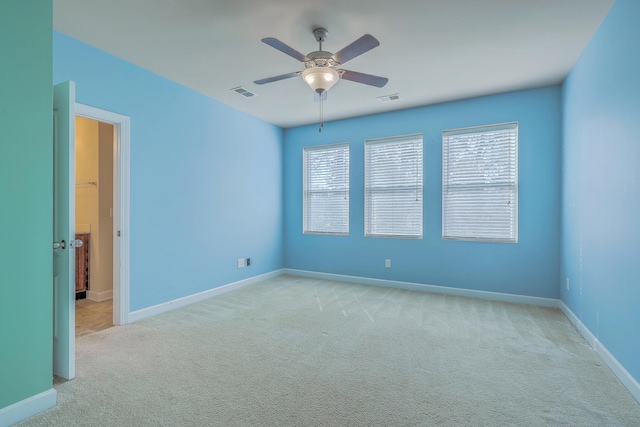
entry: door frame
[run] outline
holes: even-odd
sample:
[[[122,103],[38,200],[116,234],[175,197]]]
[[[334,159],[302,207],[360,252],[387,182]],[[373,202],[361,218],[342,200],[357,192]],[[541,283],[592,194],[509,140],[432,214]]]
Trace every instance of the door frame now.
[[[75,115],[113,125],[114,129],[113,160],[113,271],[113,325],[124,325],[129,323],[130,305],[130,167],[130,117],[75,102]]]

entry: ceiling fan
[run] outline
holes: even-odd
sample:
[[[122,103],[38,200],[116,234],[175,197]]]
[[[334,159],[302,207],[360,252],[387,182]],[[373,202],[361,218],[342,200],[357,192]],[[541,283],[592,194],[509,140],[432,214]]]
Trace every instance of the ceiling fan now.
[[[341,79],[347,80],[380,88],[386,85],[388,79],[383,77],[337,68],[348,61],[378,46],[380,42],[373,36],[366,34],[334,54],[330,52],[322,50],[322,43],[326,41],[328,31],[323,28],[315,28],[312,33],[319,44],[319,50],[305,55],[301,53],[275,38],[263,38],[262,42],[296,59],[305,65],[305,70],[280,75],[254,81],[254,83],[260,85],[290,78],[301,76],[310,87],[314,90],[316,99],[321,101],[326,99],[326,92]]]

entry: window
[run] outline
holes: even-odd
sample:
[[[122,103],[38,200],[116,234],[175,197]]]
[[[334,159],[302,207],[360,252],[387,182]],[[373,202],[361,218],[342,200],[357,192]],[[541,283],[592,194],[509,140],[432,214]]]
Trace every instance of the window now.
[[[328,145],[313,147],[304,147],[303,152],[303,234],[323,234],[348,235],[349,231],[349,144]]]
[[[422,134],[365,141],[365,237],[422,238],[423,180],[423,145]]]
[[[516,243],[518,238],[517,221],[518,187],[518,123],[508,123],[498,125],[443,131],[443,154],[442,235],[443,239],[450,239],[503,242]]]

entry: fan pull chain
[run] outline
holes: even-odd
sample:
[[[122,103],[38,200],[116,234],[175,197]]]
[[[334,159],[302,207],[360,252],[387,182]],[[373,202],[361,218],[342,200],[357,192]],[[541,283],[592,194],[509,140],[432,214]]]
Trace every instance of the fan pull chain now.
[[[320,100],[320,107],[319,105],[320,113],[320,118],[319,133],[321,133],[324,125],[323,110],[323,98],[321,95]]]

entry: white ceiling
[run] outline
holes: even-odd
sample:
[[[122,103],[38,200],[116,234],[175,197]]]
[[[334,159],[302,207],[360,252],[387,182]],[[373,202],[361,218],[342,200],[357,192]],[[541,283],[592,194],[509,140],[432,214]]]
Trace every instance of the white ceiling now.
[[[313,92],[299,77],[259,86],[253,80],[305,69],[303,64],[261,42],[263,37],[274,37],[305,54],[318,49],[311,31],[317,27],[324,27],[330,32],[323,48],[334,53],[364,34],[373,34],[380,42],[380,46],[354,59],[341,68],[388,77],[390,82],[382,89],[342,80],[329,91],[324,113],[326,121],[496,93],[561,83],[571,69],[613,4],[614,0],[273,0],[54,0],[54,29],[250,114],[285,128],[318,122],[319,105],[313,101]],[[259,95],[246,99],[230,90],[238,85]],[[376,97],[400,93],[401,100],[382,104]]]

